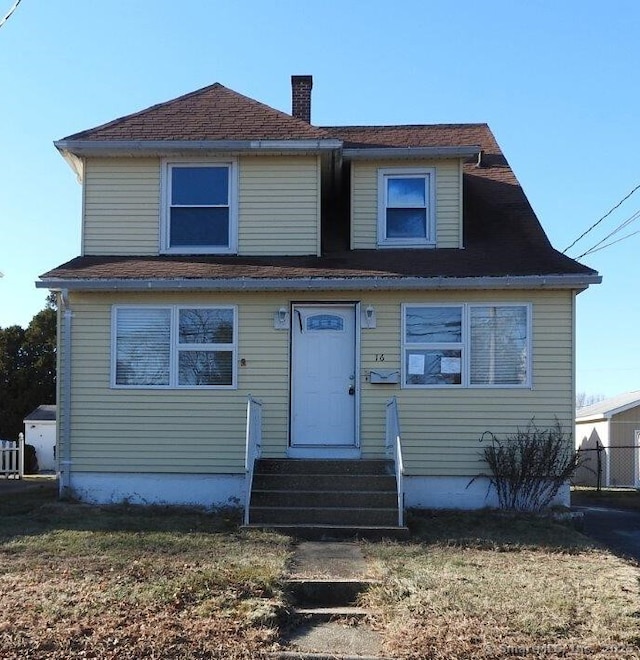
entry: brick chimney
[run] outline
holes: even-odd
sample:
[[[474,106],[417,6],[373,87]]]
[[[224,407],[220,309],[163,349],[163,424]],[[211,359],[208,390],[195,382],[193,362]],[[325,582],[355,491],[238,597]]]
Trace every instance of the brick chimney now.
[[[311,121],[311,101],[312,79],[312,75],[291,75],[292,93],[292,115],[308,123]]]

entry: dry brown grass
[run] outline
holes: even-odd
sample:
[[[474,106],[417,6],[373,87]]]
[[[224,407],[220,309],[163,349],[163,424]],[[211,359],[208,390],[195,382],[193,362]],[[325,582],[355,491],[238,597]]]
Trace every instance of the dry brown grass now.
[[[261,658],[278,644],[278,627],[288,608],[281,589],[292,541],[280,535],[238,532],[235,518],[198,512],[131,507],[103,508],[56,502],[40,492],[22,494],[13,502],[0,502],[0,659],[94,659]],[[561,658],[604,660],[640,658],[638,567],[602,551],[568,527],[537,519],[477,514],[441,514],[414,518],[412,543],[371,543],[364,547],[382,581],[364,597],[391,657],[435,660],[519,658]]]
[[[289,539],[274,534],[238,533],[232,520],[199,512],[130,508],[110,509],[39,501],[40,494],[20,496],[17,516],[9,505],[0,505],[3,524],[0,535],[0,656],[3,660],[33,658],[61,659],[78,658],[258,658],[277,641],[277,619],[284,603],[280,586],[289,552]]]
[[[365,596],[366,603],[373,611],[388,652],[399,658],[422,658],[434,660],[520,658],[562,658],[603,660],[640,658],[638,567],[591,546],[582,536],[567,528],[531,518],[498,518],[484,514],[450,515],[442,514],[420,522],[417,535],[422,541],[409,544],[370,544],[367,552],[379,571],[382,582]]]

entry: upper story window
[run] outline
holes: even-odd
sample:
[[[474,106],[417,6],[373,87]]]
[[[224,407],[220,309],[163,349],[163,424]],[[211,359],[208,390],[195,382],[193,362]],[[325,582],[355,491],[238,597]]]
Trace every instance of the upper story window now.
[[[185,162],[168,162],[164,163],[163,220],[163,251],[179,253],[235,253],[237,249],[237,179],[235,162]]]
[[[389,168],[378,170],[378,246],[383,247],[422,247],[435,245],[435,206],[434,202],[435,172],[434,168]]]

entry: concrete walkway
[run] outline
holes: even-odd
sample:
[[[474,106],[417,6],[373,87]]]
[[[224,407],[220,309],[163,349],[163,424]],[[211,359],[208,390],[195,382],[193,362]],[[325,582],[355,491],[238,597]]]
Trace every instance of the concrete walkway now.
[[[281,641],[285,649],[274,656],[280,658],[314,660],[383,660],[380,638],[367,622],[367,611],[358,606],[358,595],[369,586],[373,580],[371,570],[363,555],[361,545],[356,542],[301,542],[297,547],[290,572],[289,585],[292,596],[296,604],[297,623]]]
[[[369,575],[369,568],[364,558],[360,544],[355,542],[302,542],[297,545],[290,573],[291,577],[306,578],[322,577],[331,578],[364,579]]]

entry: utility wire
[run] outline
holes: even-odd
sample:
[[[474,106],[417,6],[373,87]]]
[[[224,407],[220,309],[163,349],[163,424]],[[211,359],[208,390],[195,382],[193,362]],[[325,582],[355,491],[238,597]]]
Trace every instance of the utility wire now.
[[[8,12],[0,22],[0,28],[4,25],[14,12],[17,8],[21,2],[21,0],[16,0],[13,5]]]
[[[623,239],[616,240],[612,243],[606,245],[602,245],[619,232],[635,221],[640,218],[640,210],[638,210],[630,217],[615,228],[615,229],[602,239],[593,245],[593,246],[577,257],[579,259],[593,252],[598,251],[599,246],[607,247],[607,246],[618,242]],[[628,236],[634,235],[633,233]]]
[[[592,248],[576,259],[580,259],[584,256],[589,255],[602,250],[629,238],[635,235],[640,234],[640,230],[637,230],[605,245],[596,248]]]
[[[592,225],[575,240],[566,248],[563,251],[563,255],[585,236],[589,233],[612,213],[618,208],[628,199],[640,188],[640,184],[639,184],[632,190],[603,216],[597,221]]]
[[[637,211],[630,217],[619,225],[612,231],[586,251],[587,253],[590,252],[605,242],[619,232],[625,228],[640,217],[640,210]]]

